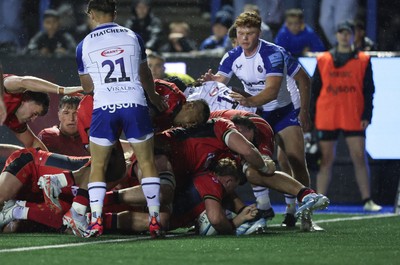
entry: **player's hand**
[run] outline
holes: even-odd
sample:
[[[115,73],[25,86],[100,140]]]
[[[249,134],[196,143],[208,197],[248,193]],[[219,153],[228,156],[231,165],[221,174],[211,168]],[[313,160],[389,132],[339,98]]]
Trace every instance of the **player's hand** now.
[[[7,112],[5,104],[3,100],[3,99],[0,98],[0,125],[3,125],[4,121],[5,121],[7,116]]]
[[[149,99],[154,106],[161,112],[165,111],[168,107],[168,106],[163,97],[161,96],[156,92],[150,96],[149,94]]]
[[[255,204],[251,204],[253,205],[246,206],[239,214],[238,217],[240,218],[241,222],[241,223],[252,220],[255,218],[258,212],[258,211]]]
[[[241,94],[236,92],[232,92],[231,94],[230,92],[230,96],[241,105],[247,107],[251,107],[248,101],[248,98],[245,97]]]
[[[298,117],[299,119],[299,121],[302,127],[304,132],[308,132],[311,131],[312,127],[312,124],[310,116],[308,110],[307,112],[301,111],[300,112]]]
[[[215,76],[212,72],[212,69],[209,69],[205,74],[200,76],[201,77],[197,79],[197,81],[202,83],[208,81],[214,81]]]

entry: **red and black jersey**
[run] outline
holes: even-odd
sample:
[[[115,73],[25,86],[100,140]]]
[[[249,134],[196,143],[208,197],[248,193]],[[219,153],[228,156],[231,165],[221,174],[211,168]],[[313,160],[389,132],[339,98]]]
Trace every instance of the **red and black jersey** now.
[[[64,135],[57,126],[52,127],[44,129],[39,132],[38,136],[40,140],[44,143],[50,152],[52,152],[66,155],[77,156],[90,156],[89,152],[85,149],[80,136],[79,135],[71,136]]]
[[[182,189],[176,193],[173,205],[173,212],[171,217],[169,230],[190,225],[205,209],[204,200],[209,199],[218,201],[222,203],[222,201],[226,194],[225,189],[212,172],[204,172],[198,175],[194,178]]]
[[[156,135],[156,147],[161,147],[163,152],[168,156],[173,168],[177,184],[177,189],[184,184],[195,174],[203,171],[208,170],[209,166],[230,151],[228,147],[225,143],[225,138],[228,133],[236,129],[234,125],[231,121],[221,118],[209,120],[205,125],[187,129],[179,128],[170,129]]]
[[[233,110],[228,110],[214,111],[211,113],[210,118],[215,118],[222,117],[230,120],[236,115],[248,117],[255,125],[257,129],[255,133],[255,138],[252,143],[257,147],[261,154],[266,155],[272,157],[274,150],[274,134],[272,129],[268,122],[266,121],[258,115],[250,112],[239,110],[235,110],[231,109]]]
[[[40,176],[48,174],[56,174],[61,173],[65,170],[76,170],[88,163],[89,157],[74,157],[57,154],[33,148],[28,148],[15,151],[9,157],[6,162],[3,172],[7,172],[17,177],[17,179],[24,185],[23,191],[17,193],[21,196],[27,195],[31,193],[39,193],[41,196],[42,192],[37,185]],[[18,197],[19,200],[24,198]]]

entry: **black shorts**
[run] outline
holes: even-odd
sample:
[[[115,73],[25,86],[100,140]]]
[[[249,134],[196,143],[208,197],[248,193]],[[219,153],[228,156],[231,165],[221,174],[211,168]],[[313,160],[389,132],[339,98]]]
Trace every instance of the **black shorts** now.
[[[365,138],[366,134],[365,135],[365,130],[359,131],[348,131],[339,129],[337,130],[317,130],[317,138],[318,140],[327,141],[332,141],[337,140],[340,134],[341,133],[342,133],[344,137],[360,136]]]

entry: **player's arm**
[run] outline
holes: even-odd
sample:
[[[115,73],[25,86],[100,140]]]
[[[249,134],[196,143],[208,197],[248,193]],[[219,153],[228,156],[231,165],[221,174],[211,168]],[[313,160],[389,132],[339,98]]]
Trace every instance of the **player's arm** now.
[[[241,94],[234,92],[230,94],[232,98],[239,102],[239,104],[244,106],[247,107],[256,107],[264,105],[276,99],[278,95],[281,85],[283,78],[282,76],[267,76],[264,89],[258,94],[253,96],[247,97],[246,97]]]
[[[272,166],[271,163],[264,161],[263,157],[256,147],[250,142],[240,133],[236,130],[232,130],[226,134],[225,138],[225,142],[230,149],[239,154],[251,165],[262,173],[265,174],[273,174],[275,170],[275,166]]]
[[[31,147],[35,148],[39,148],[45,151],[48,151],[47,147],[44,144],[32,131],[28,126],[27,130],[21,133],[17,133],[15,134],[17,138],[24,146],[28,148]]]
[[[82,87],[85,93],[89,93],[93,92],[94,88],[93,80],[89,74],[84,74],[79,76]]]
[[[8,93],[21,93],[27,90],[35,92],[53,93],[60,94],[70,94],[82,91],[82,87],[78,86],[70,87],[63,87],[56,84],[40,78],[31,76],[8,76],[4,81],[4,86]]]
[[[168,108],[167,104],[166,103],[163,99],[155,90],[154,82],[152,74],[150,69],[148,66],[147,61],[140,63],[139,72],[139,74],[142,85],[149,99],[154,106],[161,112]]]
[[[217,230],[219,234],[234,234],[236,227],[227,218],[225,214],[225,211],[222,206],[220,202],[214,199],[205,199],[205,202],[204,200],[207,216],[212,226]]]
[[[294,78],[297,84],[299,90],[301,103],[300,113],[299,116],[300,122],[304,131],[307,132],[311,130],[311,121],[309,112],[310,108],[311,86],[311,80],[309,76],[305,70],[301,67],[298,72],[297,72],[293,78]]]

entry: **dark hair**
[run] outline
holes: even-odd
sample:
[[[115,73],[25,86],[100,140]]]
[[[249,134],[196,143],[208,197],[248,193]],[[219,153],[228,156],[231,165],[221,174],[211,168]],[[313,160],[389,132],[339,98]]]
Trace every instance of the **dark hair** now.
[[[116,12],[117,8],[117,0],[90,0],[87,7],[87,11],[88,13],[92,10],[94,10],[102,12],[108,14],[112,14],[112,15]]]
[[[40,116],[45,116],[43,115],[47,114],[50,102],[50,98],[48,94],[46,93],[41,92],[37,92],[29,91],[28,90],[24,92],[22,96],[22,101],[32,101],[39,105],[43,106],[43,110]]]
[[[231,40],[236,39],[237,37],[236,31],[236,27],[237,26],[233,25],[229,28],[228,33],[228,35]]]
[[[77,108],[82,98],[79,96],[75,96],[65,95],[60,99],[59,103],[59,107],[58,105],[59,110],[63,108],[66,105],[70,105],[71,108]]]
[[[182,80],[182,79],[177,76],[170,76],[163,79],[165,80],[165,81],[173,83],[178,87],[180,91],[184,92],[185,91],[187,87],[185,83]]]
[[[236,115],[230,120],[236,125],[239,125],[244,126],[255,131],[257,130],[257,128],[256,126],[250,118],[246,116]]]
[[[289,17],[296,17],[300,19],[301,20],[305,19],[304,18],[303,10],[299,9],[293,8],[295,9],[288,9],[285,13],[285,19]]]
[[[207,121],[210,117],[210,109],[208,104],[206,100],[202,99],[197,100],[195,101],[198,102],[203,106],[202,117],[203,118],[200,124],[203,124],[207,122]]]
[[[51,9],[48,9],[47,11],[46,9],[43,15],[43,19],[50,18],[50,17],[54,18],[59,19],[59,13],[55,10]]]

